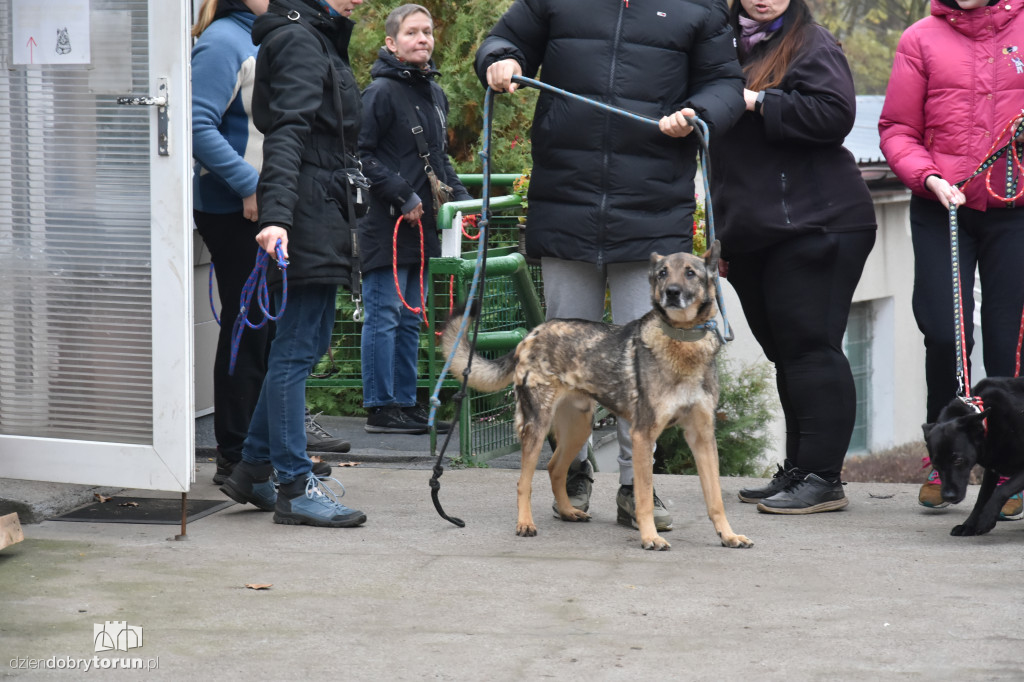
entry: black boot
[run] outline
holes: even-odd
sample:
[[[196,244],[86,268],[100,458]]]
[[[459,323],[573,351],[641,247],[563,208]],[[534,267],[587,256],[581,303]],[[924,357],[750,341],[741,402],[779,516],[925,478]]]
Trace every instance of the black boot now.
[[[741,489],[738,494],[740,501],[750,503],[759,503],[763,498],[770,497],[781,491],[794,481],[802,480],[805,474],[785,460],[782,466],[777,465],[777,471],[767,485],[757,488],[751,488]]]
[[[786,488],[772,496],[762,499],[756,508],[761,512],[781,514],[806,514],[844,509],[848,504],[843,488],[844,484],[838,477],[830,482],[812,473],[801,480],[792,482]]]

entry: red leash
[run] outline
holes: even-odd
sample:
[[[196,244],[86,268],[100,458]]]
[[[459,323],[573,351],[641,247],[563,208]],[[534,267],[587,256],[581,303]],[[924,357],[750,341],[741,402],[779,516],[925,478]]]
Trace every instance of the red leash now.
[[[405,308],[417,315],[422,314],[424,324],[430,325],[427,317],[424,284],[425,259],[424,238],[422,221],[417,221],[419,231],[420,253],[420,262],[419,277],[421,300],[421,306],[414,308],[405,300],[398,278],[397,249],[397,241],[399,229],[404,217],[400,216],[396,221],[393,233],[393,274],[397,294]]]

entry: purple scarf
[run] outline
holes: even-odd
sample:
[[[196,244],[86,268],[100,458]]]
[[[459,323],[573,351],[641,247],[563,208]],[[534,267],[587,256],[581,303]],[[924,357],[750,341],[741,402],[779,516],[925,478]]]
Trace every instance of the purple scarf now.
[[[773,36],[783,25],[783,15],[770,22],[760,22],[741,15],[737,18],[739,18],[741,32],[740,39],[740,44],[745,55],[749,53],[755,45]]]

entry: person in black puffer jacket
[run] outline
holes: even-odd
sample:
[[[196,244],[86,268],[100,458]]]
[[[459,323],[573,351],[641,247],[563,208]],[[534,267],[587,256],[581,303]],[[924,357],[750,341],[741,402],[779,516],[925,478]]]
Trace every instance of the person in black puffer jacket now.
[[[676,139],[662,134],[651,125],[613,114],[579,101],[542,91],[538,99],[531,132],[533,162],[526,233],[527,254],[541,259],[547,317],[599,320],[603,317],[606,286],[611,292],[612,321],[620,325],[644,315],[651,307],[648,271],[650,253],[691,252],[697,143],[693,136]],[[482,82],[498,91],[514,92],[513,75],[535,76],[542,65],[541,79],[553,86],[661,121],[677,121],[690,131],[683,117],[698,114],[713,132],[728,129],[743,112],[742,81],[725,0],[661,0],[658,5],[620,0],[516,0],[477,50],[476,69]],[[634,516],[632,456],[627,423],[619,419],[619,519]],[[593,476],[584,447],[570,469],[567,488],[574,507],[587,511]],[[671,528],[671,517],[655,495],[655,522],[659,531]]]
[[[275,512],[274,523],[342,527],[362,525],[367,515],[342,505],[321,490],[322,482],[312,472],[312,462],[306,451],[305,410],[305,380],[314,365],[327,350],[334,323],[337,286],[350,284],[352,276],[351,237],[355,217],[348,214],[355,198],[344,180],[345,170],[359,167],[356,152],[360,121],[359,90],[348,62],[348,45],[354,23],[347,17],[362,0],[275,0],[253,26],[253,42],[259,45],[253,99],[253,123],[265,135],[263,165],[257,189],[260,231],[255,240],[274,259],[278,241],[287,263],[287,300],[277,268],[269,268],[275,276],[274,309],[280,311],[268,361],[268,369],[243,447],[242,461],[220,489],[233,499]],[[276,494],[270,477],[275,469],[281,487]]]
[[[440,256],[434,201],[428,177],[412,131],[414,124],[422,127],[430,165],[439,180],[453,188],[455,201],[471,199],[452,167],[447,152],[447,98],[435,79],[440,75],[430,60],[434,45],[431,13],[420,5],[406,4],[392,11],[385,22],[386,42],[371,70],[373,80],[362,95],[363,118],[359,144],[364,171],[371,182],[371,210],[359,222],[359,242],[365,312],[361,350],[364,405],[370,412],[364,429],[372,433],[426,433],[428,412],[416,403],[420,316],[404,306],[395,286],[410,306],[421,306],[421,281],[427,259]],[[445,433],[450,424],[435,422],[438,432]]]

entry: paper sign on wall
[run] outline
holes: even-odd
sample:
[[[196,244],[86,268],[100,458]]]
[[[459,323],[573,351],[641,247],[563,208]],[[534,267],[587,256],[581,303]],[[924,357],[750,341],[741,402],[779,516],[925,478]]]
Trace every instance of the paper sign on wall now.
[[[44,64],[91,64],[90,23],[89,0],[12,0],[13,63],[17,65]]]

